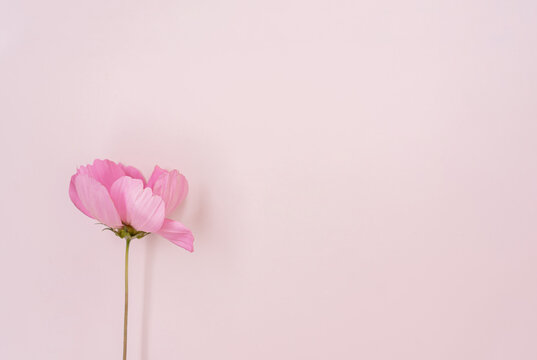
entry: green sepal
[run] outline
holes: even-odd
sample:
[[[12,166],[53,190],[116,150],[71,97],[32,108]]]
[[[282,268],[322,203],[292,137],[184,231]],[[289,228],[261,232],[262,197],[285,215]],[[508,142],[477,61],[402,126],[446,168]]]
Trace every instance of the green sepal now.
[[[127,224],[123,224],[123,227],[116,229],[109,227],[105,227],[102,231],[108,230],[114,233],[118,237],[130,240],[130,239],[137,238],[139,239],[144,237],[151,233],[147,232],[141,231],[139,231]],[[103,225],[105,225],[101,223],[97,223]]]

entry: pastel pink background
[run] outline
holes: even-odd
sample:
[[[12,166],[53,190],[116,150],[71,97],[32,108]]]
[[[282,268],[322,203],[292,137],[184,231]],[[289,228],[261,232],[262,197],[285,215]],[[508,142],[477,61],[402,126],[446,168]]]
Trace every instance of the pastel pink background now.
[[[222,1],[2,1],[0,7],[0,150],[1,158],[0,359],[121,359],[124,242],[95,225],[69,202],[67,181],[78,166],[104,157],[140,167],[148,175],[155,163],[182,171],[190,182],[190,195],[174,216],[189,226],[197,237],[192,255],[156,235],[132,244],[129,360],[202,359],[262,360],[283,359],[533,360],[537,358],[537,1],[308,1],[304,0]]]

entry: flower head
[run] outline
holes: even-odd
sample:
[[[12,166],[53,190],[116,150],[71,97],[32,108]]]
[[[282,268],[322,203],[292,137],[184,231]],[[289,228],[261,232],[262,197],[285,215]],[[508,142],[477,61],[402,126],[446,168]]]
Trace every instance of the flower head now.
[[[188,191],[188,184],[185,177],[176,170],[168,171],[156,166],[148,182],[138,169],[108,160],[96,159],[91,165],[81,166],[71,178],[69,193],[71,200],[78,209],[88,216],[95,219],[104,224],[119,237],[140,238],[150,233],[156,233],[189,251],[193,251],[193,235],[186,227],[179,222],[166,218],[183,200],[186,196]]]

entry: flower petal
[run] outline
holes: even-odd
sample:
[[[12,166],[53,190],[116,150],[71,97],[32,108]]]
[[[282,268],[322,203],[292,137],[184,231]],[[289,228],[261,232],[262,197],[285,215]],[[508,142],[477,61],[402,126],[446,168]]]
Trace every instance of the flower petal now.
[[[95,179],[102,184],[109,190],[114,182],[120,177],[125,175],[125,172],[121,166],[114,162],[107,159],[103,160],[99,159],[95,159],[92,165],[81,166],[78,173],[86,174]]]
[[[147,187],[148,186],[152,188],[157,179],[161,176],[166,174],[167,172],[167,171],[161,168],[157,165],[156,165],[148,181]]]
[[[166,215],[169,215],[185,198],[188,192],[188,183],[185,177],[176,170],[168,171],[161,169],[157,164],[148,182],[148,186],[152,188],[154,193],[161,196],[166,205]]]
[[[142,173],[136,168],[132,166],[127,166],[122,164],[122,163],[118,163],[123,170],[125,174],[126,175],[131,177],[135,179],[139,179],[142,180],[144,187],[146,186],[146,180]]]
[[[144,188],[142,180],[138,179],[134,179],[128,176],[123,176],[116,180],[111,188],[110,193],[114,203],[123,221],[139,231],[152,232],[158,231],[162,226],[164,219],[165,205],[160,196],[154,195],[151,188]]]
[[[177,221],[166,218],[163,223],[162,227],[157,233],[173,243],[193,253],[193,244],[194,238],[190,230],[185,227],[184,225]]]
[[[80,203],[87,212],[82,211],[91,217],[96,219],[102,223],[114,228],[118,228],[122,226],[121,220],[108,191],[103,184],[88,175],[79,174],[74,177],[74,187]]]
[[[76,190],[75,183],[75,179],[78,175],[78,173],[74,174],[71,178],[69,189],[69,195],[71,200],[78,209],[86,215],[93,218],[91,214],[89,212],[84,206],[81,201]]]

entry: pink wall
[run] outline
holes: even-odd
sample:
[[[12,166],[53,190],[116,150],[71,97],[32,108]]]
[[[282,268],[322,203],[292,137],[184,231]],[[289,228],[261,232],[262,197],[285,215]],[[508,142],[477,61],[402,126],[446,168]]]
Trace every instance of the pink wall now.
[[[124,243],[77,211],[67,196],[68,181],[77,166],[105,157],[135,165],[148,174],[154,164],[181,170],[190,181],[190,195],[174,216],[189,226],[197,237],[193,255],[154,235],[132,244],[129,360],[199,359],[262,360],[284,359],[451,360],[533,360],[537,358],[537,3],[533,1],[342,1],[270,0],[257,1],[3,1],[0,5],[0,150],[1,158],[0,359],[121,359]]]

